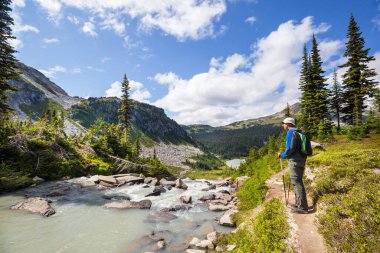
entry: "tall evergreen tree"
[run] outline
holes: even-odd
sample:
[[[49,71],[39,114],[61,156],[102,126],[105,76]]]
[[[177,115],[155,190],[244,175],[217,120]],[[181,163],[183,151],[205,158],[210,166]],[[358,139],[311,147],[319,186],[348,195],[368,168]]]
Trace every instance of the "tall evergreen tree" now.
[[[285,109],[285,113],[284,116],[286,117],[290,117],[291,116],[289,103],[287,103],[287,105]]]
[[[362,125],[362,117],[363,111],[366,107],[364,103],[367,95],[372,96],[377,83],[373,78],[377,75],[374,69],[369,69],[368,63],[375,60],[374,56],[369,56],[369,49],[364,48],[365,41],[355,20],[353,15],[351,13],[347,35],[346,50],[344,55],[347,59],[347,62],[339,67],[347,68],[346,72],[343,76],[343,92],[345,103],[342,111],[346,114],[344,120],[357,126]]]
[[[324,72],[322,68],[322,63],[318,47],[315,36],[313,35],[312,43],[311,62],[310,70],[312,86],[313,90],[313,97],[311,105],[312,111],[312,116],[313,122],[316,126],[322,122],[329,122],[328,98],[329,92],[327,88],[326,78],[323,76]]]
[[[312,85],[310,79],[310,64],[309,57],[306,46],[305,44],[304,47],[302,63],[299,88],[301,91],[300,105],[301,109],[301,114],[300,119],[299,126],[302,127],[305,132],[309,133],[310,131],[310,126],[311,111],[312,89]]]
[[[333,82],[330,99],[330,105],[333,112],[337,118],[337,126],[338,132],[340,129],[340,115],[342,108],[343,99],[342,98],[342,89],[337,79],[337,74],[336,69],[333,74]]]
[[[0,3],[0,119],[1,123],[6,115],[11,109],[5,102],[7,99],[6,91],[11,91],[16,89],[9,85],[7,81],[17,79],[18,75],[16,63],[17,61],[13,54],[16,52],[10,44],[10,40],[16,38],[12,34],[11,26],[14,24],[13,18],[9,15],[12,10],[10,6],[12,0],[1,0]]]
[[[120,118],[125,128],[125,142],[128,143],[129,141],[130,114],[131,108],[131,100],[129,97],[129,91],[130,89],[129,82],[126,75],[125,74],[123,80],[122,85],[122,89],[121,108],[120,106],[119,112],[121,113]]]

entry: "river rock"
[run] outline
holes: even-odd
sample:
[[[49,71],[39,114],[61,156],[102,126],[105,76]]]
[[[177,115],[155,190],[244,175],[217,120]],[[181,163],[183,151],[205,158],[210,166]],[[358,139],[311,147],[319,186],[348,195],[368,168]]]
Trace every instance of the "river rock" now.
[[[232,217],[233,214],[237,213],[237,210],[231,209],[227,211],[226,211],[222,217],[220,219],[218,223],[221,225],[226,226],[233,227],[235,226],[235,222],[233,222]]]
[[[228,203],[228,201],[220,199],[216,199],[218,200],[212,200],[208,203],[210,204],[217,205],[222,205],[226,206]]]
[[[199,199],[200,201],[204,201],[213,200],[215,199],[215,194],[211,194],[204,196]]]
[[[136,202],[125,200],[126,201],[121,201],[108,203],[103,206],[107,208],[126,209],[150,209],[152,204],[153,203],[149,200],[144,200],[137,202]]]
[[[190,196],[181,196],[180,199],[181,202],[185,204],[191,204],[192,202],[192,197]]]
[[[163,177],[160,181],[160,185],[170,187],[168,186],[174,187],[176,186],[176,182],[174,181],[169,181],[164,178]]]
[[[64,196],[70,193],[71,188],[67,186],[62,186],[64,187],[54,189],[47,194],[45,195],[48,197],[53,197]]]
[[[218,200],[223,200],[228,202],[232,201],[233,197],[232,196],[228,194],[220,193],[219,192],[215,194],[215,199]]]
[[[32,197],[34,198],[29,198],[25,201],[18,202],[18,203],[12,206],[11,207],[12,210],[26,210],[31,212],[38,213],[46,217],[50,216],[54,214],[55,214],[55,210],[51,207],[50,202],[52,202],[47,199],[38,197]]]
[[[218,187],[224,186],[228,186],[231,185],[232,181],[232,178],[227,178],[225,179],[217,182],[214,184]]]
[[[102,198],[109,200],[131,200],[130,196],[126,195],[127,194],[119,193],[109,192],[104,194],[103,193]]]
[[[99,180],[100,181],[101,181],[111,184],[117,184],[117,180],[112,176],[104,176],[100,175],[98,176]]]
[[[35,176],[35,178],[34,176],[32,180],[35,182],[44,182],[45,180],[44,179],[37,176]]]
[[[208,187],[201,190],[203,191],[209,191],[215,189],[216,189],[216,185],[214,184],[213,184]]]
[[[206,250],[202,250],[190,249],[186,249],[185,253],[206,253]]]
[[[208,207],[210,211],[225,211],[229,209],[229,207],[224,205],[217,205],[210,203],[209,202],[209,207]]]
[[[165,240],[161,240],[157,242],[157,248],[158,250],[162,250],[166,245]]]
[[[189,243],[189,247],[197,247],[195,246],[201,242],[201,240],[199,238],[195,237],[193,237]]]
[[[147,177],[144,179],[144,183],[147,184],[149,184],[155,186],[157,185],[158,181],[158,179],[153,177]]]
[[[142,183],[144,182],[144,178],[133,176],[122,176],[124,177],[120,177],[116,178],[117,184],[121,184],[138,183]]]
[[[105,188],[110,188],[114,186],[114,184],[111,184],[104,181],[99,181],[99,185]]]
[[[181,179],[177,179],[175,182],[175,184],[176,182],[175,187],[180,189],[187,190],[188,188],[188,187]]]
[[[214,244],[215,244],[215,243],[217,239],[218,235],[219,234],[215,231],[212,232],[207,234],[207,240],[208,240]]]
[[[191,209],[191,206],[185,205],[175,205],[174,207],[164,208],[160,209],[161,212],[173,212],[181,210],[187,210]]]
[[[146,217],[145,221],[150,222],[168,222],[170,221],[179,218],[175,215],[167,212],[156,212],[155,214],[151,214]]]

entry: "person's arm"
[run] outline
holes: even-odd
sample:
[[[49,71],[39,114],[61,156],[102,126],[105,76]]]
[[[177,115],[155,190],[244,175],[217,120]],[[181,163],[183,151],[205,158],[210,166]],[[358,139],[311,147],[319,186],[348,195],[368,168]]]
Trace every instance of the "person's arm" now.
[[[286,137],[286,148],[284,152],[284,153],[281,154],[281,158],[285,159],[286,158],[294,152],[294,148],[292,148],[292,138],[293,140],[292,136],[294,131],[290,130],[288,130]]]

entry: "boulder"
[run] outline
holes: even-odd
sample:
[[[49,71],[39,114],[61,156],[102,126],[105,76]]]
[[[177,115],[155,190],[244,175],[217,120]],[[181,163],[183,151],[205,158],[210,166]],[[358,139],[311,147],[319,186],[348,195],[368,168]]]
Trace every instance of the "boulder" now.
[[[104,194],[103,193],[102,198],[109,200],[131,200],[130,196],[126,195],[127,194],[119,193],[109,192]]]
[[[210,203],[208,207],[209,210],[212,211],[225,211],[229,209],[229,207],[224,205],[217,205]]]
[[[216,189],[216,185],[214,184],[212,185],[211,185],[208,187],[201,190],[203,191],[207,191],[211,190]]]
[[[114,184],[111,184],[104,181],[99,181],[99,185],[106,188],[110,188],[114,186]]]
[[[130,201],[126,200],[123,201],[113,202],[103,205],[107,208],[126,209],[150,209],[152,204],[153,203],[149,200],[144,200],[137,202]]]
[[[55,210],[51,207],[50,202],[52,202],[44,198],[36,197],[32,197],[34,198],[30,198],[25,201],[19,202],[11,207],[12,210],[26,210],[30,212],[38,213],[46,217],[50,216],[54,214],[55,214]]]
[[[37,176],[35,176],[35,178],[34,176],[32,180],[35,182],[44,182],[45,180],[44,179]]]
[[[53,197],[64,196],[70,193],[71,188],[67,186],[62,186],[64,187],[54,189],[47,194],[46,197]]]
[[[227,211],[226,211],[222,217],[220,219],[218,223],[221,225],[226,226],[233,227],[235,226],[235,222],[233,222],[232,217],[232,215],[236,213],[237,211],[238,210],[231,209]]]
[[[185,204],[191,204],[192,202],[192,197],[190,196],[181,196],[180,199],[181,202]]]
[[[169,181],[164,178],[163,177],[160,181],[160,185],[165,186],[169,187],[168,186],[174,187],[176,186],[176,182],[174,181]]]
[[[215,199],[215,194],[211,194],[204,196],[199,199],[200,201],[204,201],[213,200]]]
[[[191,249],[187,249],[186,248],[185,253],[206,253],[206,250],[201,250]]]
[[[165,240],[161,240],[157,242],[157,248],[158,250],[162,250],[165,246],[166,245]]]
[[[145,185],[146,184],[149,184],[154,186],[157,185],[158,181],[158,179],[153,177],[146,177],[144,180]]]
[[[212,232],[207,234],[207,240],[208,240],[214,244],[215,244],[215,243],[217,239],[218,235],[216,231]]]
[[[117,184],[117,180],[112,176],[104,176],[100,175],[99,177],[98,175],[98,178],[100,182],[104,182],[108,184],[114,185]]]
[[[164,208],[160,209],[160,211],[165,212],[172,212],[182,210],[187,210],[191,209],[191,206],[185,205],[175,205],[174,207]]]
[[[228,201],[220,199],[216,199],[218,200],[212,200],[208,203],[210,204],[217,205],[222,205],[226,206],[228,203]]]
[[[152,193],[146,195],[145,197],[155,196],[159,196],[161,193],[165,193],[166,191],[163,186],[155,186],[155,187]]]
[[[180,189],[187,190],[188,188],[188,187],[181,179],[177,179],[175,182],[175,187]]]
[[[121,184],[138,183],[142,183],[144,182],[144,178],[133,176],[122,176],[124,177],[120,177],[116,178],[117,184]]]
[[[201,241],[199,238],[195,237],[193,237],[189,243],[189,247],[198,247],[196,245],[200,243]]]
[[[232,201],[233,197],[232,196],[228,194],[220,193],[219,192],[215,194],[215,199],[217,200],[221,200],[229,202]]]
[[[218,187],[224,186],[228,186],[231,185],[232,181],[232,178],[227,178],[225,179],[217,182],[214,184]]]

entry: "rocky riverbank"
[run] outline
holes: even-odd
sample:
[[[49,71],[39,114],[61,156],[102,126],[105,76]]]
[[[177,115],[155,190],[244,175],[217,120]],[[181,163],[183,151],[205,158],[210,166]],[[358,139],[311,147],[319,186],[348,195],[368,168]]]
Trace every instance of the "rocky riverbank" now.
[[[24,189],[21,193],[25,196],[25,200],[13,205],[12,209],[26,210],[32,212],[36,212],[47,217],[62,211],[55,207],[57,203],[75,202],[96,205],[105,209],[117,209],[121,210],[132,209],[145,209],[152,210],[145,218],[145,222],[156,224],[167,223],[177,223],[179,218],[187,212],[199,212],[199,210],[214,212],[218,214],[215,223],[224,226],[232,227],[235,225],[230,216],[237,211],[237,199],[234,194],[246,178],[240,178],[235,181],[228,179],[217,181],[202,181],[201,188],[188,179],[170,178],[159,179],[136,174],[118,174],[120,175],[104,176],[99,175],[46,183]],[[154,251],[163,250],[169,252],[174,249],[189,250],[197,250],[204,253],[208,249],[216,249],[215,238],[220,234],[212,227],[203,229],[204,232],[187,236],[182,243],[174,243],[173,235],[159,236],[162,231],[154,231],[135,242],[135,249],[142,248]],[[173,198],[173,193],[176,200],[169,202],[173,204],[158,205],[158,201],[164,201],[168,198]],[[123,189],[134,189],[139,191],[138,196],[134,192],[126,193]],[[146,244],[140,244],[141,240],[150,243]],[[190,227],[188,233],[194,230]],[[195,228],[202,223],[197,223]]]

